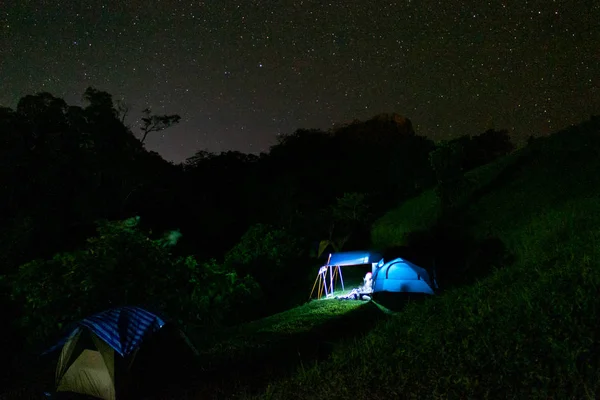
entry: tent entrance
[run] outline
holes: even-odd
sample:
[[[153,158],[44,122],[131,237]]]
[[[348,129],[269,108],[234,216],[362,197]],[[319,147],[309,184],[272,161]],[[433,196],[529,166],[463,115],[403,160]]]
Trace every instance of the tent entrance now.
[[[59,358],[56,379],[56,391],[82,394],[102,399],[115,399],[116,393],[114,375],[114,350],[93,333],[85,329],[77,328],[64,345]]]
[[[76,359],[66,372],[60,381],[56,392],[71,392],[89,395],[103,399],[115,399],[115,391],[114,384],[109,372],[110,366],[107,366],[101,352],[96,350],[85,349]]]

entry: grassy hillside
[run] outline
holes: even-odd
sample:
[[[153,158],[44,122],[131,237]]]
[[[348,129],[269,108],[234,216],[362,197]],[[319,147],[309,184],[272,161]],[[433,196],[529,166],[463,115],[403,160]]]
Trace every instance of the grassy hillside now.
[[[339,301],[331,299],[310,301],[304,305],[263,319],[233,328],[229,331],[220,333],[220,337],[206,346],[198,341],[193,341],[200,345],[200,358],[201,371],[195,378],[193,387],[187,389],[187,398],[218,399],[231,398],[241,394],[256,393],[265,388],[273,380],[293,374],[297,368],[307,368],[328,357],[338,342],[365,333],[381,320],[387,318],[386,314],[373,303],[354,301]]]
[[[407,237],[411,232],[428,230],[435,223],[441,212],[439,199],[436,194],[434,189],[430,189],[425,191],[420,195],[403,203],[402,205],[392,210],[375,222],[371,234],[371,238],[375,247],[384,249],[396,246],[403,246],[407,244]]]
[[[415,198],[407,200],[375,222],[371,233],[373,245],[377,248],[387,248],[408,245],[409,236],[412,232],[425,231],[433,227],[442,213],[440,201],[433,188],[425,191]],[[519,151],[476,169],[465,173],[466,187],[462,198],[463,203],[468,203],[473,194],[494,182],[500,175],[516,165],[520,159],[527,152]]]
[[[336,350],[328,360],[312,368],[300,370],[293,379],[282,381],[270,387],[263,397],[271,399],[301,399],[468,398],[596,398],[600,396],[600,299],[600,173],[600,120],[596,119],[537,141],[519,153],[472,173],[485,182],[471,192],[465,204],[452,218],[471,221],[466,228],[476,238],[494,236],[499,238],[514,256],[509,264],[499,266],[491,276],[470,286],[450,290],[436,298],[408,306],[405,311],[380,324],[363,338],[351,340]],[[404,233],[428,225],[412,215],[434,215],[422,210],[434,208],[430,192],[383,217],[374,228],[373,237],[381,244],[398,244]],[[394,219],[402,229],[394,229]]]

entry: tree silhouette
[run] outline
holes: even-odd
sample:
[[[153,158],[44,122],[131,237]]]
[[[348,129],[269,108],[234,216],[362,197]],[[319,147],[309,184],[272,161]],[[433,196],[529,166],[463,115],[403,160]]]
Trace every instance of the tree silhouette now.
[[[114,107],[114,104],[112,99],[112,95],[106,92],[98,90],[92,87],[88,87],[83,95],[83,99],[90,104],[85,108],[90,114],[92,116],[97,116],[109,114],[116,118],[117,116],[117,112]]]
[[[143,110],[145,117],[142,118],[142,125],[141,129],[143,133],[143,136],[140,143],[144,143],[145,139],[149,133],[161,131],[174,125],[180,122],[181,117],[177,114],[169,115],[151,115],[151,109],[147,108]]]
[[[490,129],[485,132],[472,138],[472,149],[470,157],[476,163],[475,167],[491,162],[496,159],[512,152],[515,149],[507,130],[498,130]]]
[[[126,101],[122,100],[117,100],[116,105],[117,116],[122,124],[125,125],[125,121],[129,113],[130,109],[130,105],[124,102]]]

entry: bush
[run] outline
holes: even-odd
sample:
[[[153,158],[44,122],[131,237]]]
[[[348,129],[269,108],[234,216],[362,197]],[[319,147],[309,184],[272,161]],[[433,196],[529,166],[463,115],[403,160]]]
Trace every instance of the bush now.
[[[256,224],[245,233],[238,244],[231,249],[225,256],[225,265],[244,275],[248,274],[256,280],[265,296],[271,301],[264,311],[268,312],[279,311],[296,304],[296,290],[309,284],[303,281],[306,269],[310,264],[305,261],[300,240],[285,230],[264,224]]]
[[[213,326],[222,322],[233,313],[233,305],[257,295],[256,283],[249,277],[241,278],[232,270],[211,260],[200,264],[192,257],[173,257],[169,251],[181,234],[170,232],[160,239],[152,240],[137,228],[139,219],[133,218],[125,221],[113,222],[106,221],[98,223],[98,236],[88,239],[85,248],[78,251],[56,254],[51,260],[35,260],[20,266],[17,272],[8,279],[12,299],[22,305],[22,315],[17,322],[25,331],[30,343],[44,341],[64,326],[85,316],[108,308],[125,305],[138,305],[163,312],[183,323],[194,323],[203,326]]]
[[[270,287],[286,274],[286,266],[289,261],[297,259],[302,252],[298,240],[283,229],[278,229],[272,226],[263,224],[255,224],[245,233],[238,244],[229,251],[225,258],[225,263],[236,268],[239,272],[247,273],[255,277],[261,286]]]

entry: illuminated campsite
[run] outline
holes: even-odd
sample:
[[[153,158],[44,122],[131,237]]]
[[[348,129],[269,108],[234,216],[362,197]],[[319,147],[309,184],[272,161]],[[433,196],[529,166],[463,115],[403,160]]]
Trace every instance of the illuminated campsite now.
[[[356,252],[333,253],[329,255],[327,263],[319,269],[311,294],[311,299],[316,292],[316,298],[335,299],[369,300],[373,297],[387,296],[395,294],[399,296],[414,294],[433,295],[438,287],[434,277],[433,280],[426,270],[402,258],[398,258],[385,262],[380,253],[368,252]],[[360,286],[352,288],[345,285],[342,271],[348,267],[357,269],[365,266],[369,268],[364,277]]]
[[[0,304],[2,310],[0,400],[147,400],[158,399],[311,400],[600,399],[600,161],[600,1],[564,2],[533,0],[516,2],[364,1],[97,1],[7,1],[0,8]]]

